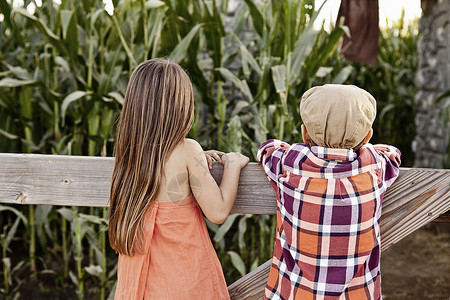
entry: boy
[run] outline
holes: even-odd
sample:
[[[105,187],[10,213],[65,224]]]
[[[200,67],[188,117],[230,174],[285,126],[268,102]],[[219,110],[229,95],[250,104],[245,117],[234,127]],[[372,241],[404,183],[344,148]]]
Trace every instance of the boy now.
[[[277,227],[272,264],[263,299],[381,299],[380,246],[380,231],[381,201],[386,190],[398,176],[401,153],[393,146],[367,144],[372,135],[372,126],[376,113],[376,101],[368,92],[355,86],[335,85],[329,84],[312,88],[303,94],[300,105],[300,112],[303,122],[301,129],[304,143],[290,145],[278,140],[269,140],[261,145],[257,157],[277,193]]]

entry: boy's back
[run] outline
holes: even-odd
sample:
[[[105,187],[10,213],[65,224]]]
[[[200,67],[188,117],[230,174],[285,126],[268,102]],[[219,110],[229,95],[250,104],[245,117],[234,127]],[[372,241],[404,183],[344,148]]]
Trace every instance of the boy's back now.
[[[375,146],[367,144],[357,149],[327,148],[315,145],[297,144],[290,145],[277,140],[269,140],[261,146],[258,152],[258,158],[277,192],[278,207],[277,214],[277,228],[272,265],[265,293],[267,299],[381,299],[380,266],[380,237],[379,226],[382,198],[386,189],[397,178],[400,161],[400,152],[392,146],[381,145]],[[314,135],[313,139],[321,143],[320,136]]]

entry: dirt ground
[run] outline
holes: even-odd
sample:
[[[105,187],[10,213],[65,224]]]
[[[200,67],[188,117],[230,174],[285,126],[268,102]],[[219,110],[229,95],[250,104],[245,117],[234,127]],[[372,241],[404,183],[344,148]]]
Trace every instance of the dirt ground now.
[[[419,230],[392,246],[382,253],[381,260],[382,284],[382,292],[384,300],[402,300],[406,299],[433,300],[450,300],[450,230],[449,232],[450,224],[440,224],[440,233],[436,235],[436,225],[431,225],[427,228]]]

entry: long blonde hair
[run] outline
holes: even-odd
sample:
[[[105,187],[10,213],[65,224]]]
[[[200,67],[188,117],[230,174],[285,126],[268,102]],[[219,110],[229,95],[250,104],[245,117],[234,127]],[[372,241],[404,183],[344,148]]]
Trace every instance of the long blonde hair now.
[[[192,123],[194,115],[194,99],[192,85],[188,76],[179,65],[166,59],[152,59],[138,65],[132,74],[128,84],[118,126],[115,148],[115,167],[113,172],[110,199],[109,228],[109,238],[111,247],[120,254],[131,255],[142,252],[142,237],[145,211],[155,201],[164,171],[165,160],[172,151],[187,135]]]

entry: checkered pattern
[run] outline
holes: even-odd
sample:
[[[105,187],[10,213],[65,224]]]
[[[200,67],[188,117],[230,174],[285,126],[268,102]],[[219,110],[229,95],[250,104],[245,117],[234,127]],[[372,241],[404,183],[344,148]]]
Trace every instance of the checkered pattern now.
[[[298,144],[290,145],[278,140],[270,140],[261,145],[257,157],[277,193],[277,227],[272,264],[264,299],[381,299],[380,262],[380,231],[381,201],[386,190],[398,176],[401,154],[394,146],[365,144],[357,153],[350,149],[334,149]]]

